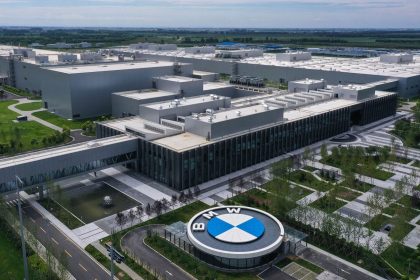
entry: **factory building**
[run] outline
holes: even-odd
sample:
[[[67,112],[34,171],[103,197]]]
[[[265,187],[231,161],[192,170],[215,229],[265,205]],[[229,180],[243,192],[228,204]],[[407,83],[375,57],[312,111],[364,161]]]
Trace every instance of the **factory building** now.
[[[131,168],[176,190],[183,190],[277,157],[286,153],[349,131],[353,125],[365,125],[396,114],[398,93],[406,96],[417,94],[420,81],[419,66],[414,58],[410,63],[385,63],[376,58],[353,61],[349,59],[341,60],[313,57],[302,54],[302,58],[278,60],[276,55],[269,55],[249,50],[224,50],[209,54],[185,53],[181,50],[166,50],[174,47],[143,44],[134,49],[112,50],[95,55],[89,54],[66,54],[58,52],[35,50],[35,55],[28,50],[10,51],[10,47],[0,47],[0,77],[6,76],[9,84],[41,95],[46,109],[66,118],[78,119],[111,114],[116,119],[97,123],[96,132],[98,138],[110,138],[107,152],[112,151],[113,139],[118,139],[118,147],[124,147],[123,141],[130,142],[130,149],[114,155],[121,162],[129,162]],[[19,162],[25,184],[42,183],[46,176],[24,166],[27,161],[21,156]],[[216,80],[219,73],[235,73],[239,81],[245,76],[257,84],[232,84]],[[111,164],[114,159],[106,158],[101,154],[100,165],[87,165],[88,169],[60,165],[61,169],[83,172]],[[263,78],[290,83],[288,90],[274,90],[263,87]],[[5,174],[12,174],[11,165],[0,165],[0,178]],[[226,52],[241,54],[239,58],[224,58],[215,56]],[[44,166],[49,166],[50,156],[47,152],[42,158]],[[13,183],[0,181],[0,185],[9,190]],[[55,155],[67,154],[65,146],[56,151]],[[135,51],[140,52],[141,59],[132,58]],[[85,162],[92,162],[94,157],[90,153]],[[68,174],[52,170],[47,174]],[[82,147],[80,158],[88,147]],[[81,160],[78,165],[85,166]]]
[[[275,54],[264,53],[260,50],[254,50],[246,49],[235,44],[226,44],[226,47],[221,47],[214,53],[194,53],[187,48],[174,51],[164,51],[156,52],[148,50],[141,50],[143,59],[157,59],[189,63],[193,64],[194,70],[243,76],[250,76],[282,83],[308,78],[318,80],[323,79],[330,85],[349,84],[359,84],[372,83],[388,79],[394,79],[398,80],[396,87],[384,89],[391,91],[397,91],[401,97],[411,97],[420,95],[420,56],[409,54],[385,54],[380,57],[358,58],[313,56],[308,52],[291,52]],[[127,48],[118,51],[133,52],[133,49]]]
[[[131,134],[138,137],[138,171],[177,190],[182,190],[276,157],[289,152],[348,131],[354,125],[364,125],[396,114],[397,94],[376,90],[378,84],[367,84],[362,86],[358,85],[337,86],[325,85],[324,88],[290,93],[286,91],[265,94],[257,93],[246,96],[238,94],[233,98],[215,95],[199,95],[140,105],[136,116],[97,123],[97,134],[99,138],[122,134]]]

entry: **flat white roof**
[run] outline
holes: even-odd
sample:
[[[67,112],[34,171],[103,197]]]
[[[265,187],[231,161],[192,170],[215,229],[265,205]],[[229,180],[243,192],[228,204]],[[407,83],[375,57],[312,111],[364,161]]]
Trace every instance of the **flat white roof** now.
[[[323,82],[323,80],[307,79],[301,79],[303,80],[299,80],[293,81],[294,83],[307,84],[314,84]]]
[[[156,79],[165,80],[176,82],[180,82],[180,83],[184,82],[199,81],[201,80],[199,79],[188,77],[182,76],[168,75],[166,76],[162,76],[156,77]]]
[[[288,67],[329,71],[356,73],[371,75],[377,75],[389,77],[408,77],[418,75],[420,75],[420,55],[414,53],[414,62],[407,64],[397,64],[381,63],[379,57],[365,58],[344,58],[340,57],[312,56],[312,60],[296,61],[278,61],[276,58],[276,54],[264,53],[264,56],[245,58],[240,60],[241,63],[257,64]],[[187,53],[181,48],[175,51],[169,51],[155,52],[146,50],[142,51],[144,53],[161,55],[171,57],[180,57],[193,58],[205,60],[228,61],[228,59],[215,58],[215,54],[197,54]],[[220,53],[220,51],[216,51],[216,53]]]
[[[137,69],[141,69],[159,67],[166,67],[174,65],[172,62],[160,61],[129,61],[131,62],[111,63],[85,64],[81,65],[72,65],[52,67],[45,68],[52,71],[54,71],[69,74],[87,73],[94,72],[120,71],[124,70]]]
[[[151,89],[153,90],[137,90],[120,92],[112,93],[115,95],[123,96],[138,100],[142,100],[160,97],[167,97],[176,96],[179,94],[177,93],[170,92],[159,90],[155,90]]]
[[[223,88],[234,88],[234,86],[233,85],[221,82],[204,82],[203,84],[203,88],[204,92],[206,90],[218,89]]]
[[[179,152],[181,151],[190,149],[190,148],[208,144],[208,143],[212,143],[210,141],[206,140],[206,138],[187,132],[185,133],[184,133],[173,136],[163,138],[152,141],[153,143],[175,150]]]
[[[177,106],[175,107],[180,107],[210,102],[218,100],[222,100],[226,98],[227,97],[220,96],[216,96],[217,99],[214,99],[214,96],[208,95],[198,95],[200,96],[185,98],[177,99],[179,102]],[[173,104],[174,100],[170,100],[170,101],[161,102],[157,102],[143,105],[143,106],[157,110],[165,109],[171,107],[171,108],[176,106]]]
[[[115,143],[124,142],[132,138],[127,135],[120,135],[118,136],[110,137],[106,138],[93,140],[89,142],[76,144],[60,147],[48,149],[36,152],[31,152],[28,158],[28,154],[24,154],[12,157],[3,158],[0,162],[0,169],[3,168],[30,162],[38,161],[44,159],[67,154],[71,154],[75,152],[92,149],[92,148],[115,144]]]
[[[212,118],[211,122],[210,121],[210,116],[208,116],[200,117],[200,121],[207,123],[216,123],[219,122],[227,121],[233,119],[240,118],[269,111],[280,108],[280,106],[276,106],[268,105],[268,109],[261,104],[250,106],[248,107],[232,109],[217,111],[212,115]]]

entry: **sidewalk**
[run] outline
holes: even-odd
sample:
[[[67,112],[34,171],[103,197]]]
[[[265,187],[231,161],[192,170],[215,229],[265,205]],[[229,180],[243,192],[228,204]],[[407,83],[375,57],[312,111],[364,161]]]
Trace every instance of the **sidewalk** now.
[[[45,109],[41,109],[32,111],[23,111],[16,108],[16,105],[24,104],[29,103],[37,102],[40,100],[35,101],[29,100],[25,98],[21,99],[16,100],[20,103],[18,103],[8,106],[8,109],[19,114],[23,116],[27,116],[28,120],[37,122],[45,126],[57,131],[62,132],[63,130],[62,128],[50,123],[32,115],[32,113],[41,111],[45,111]]]
[[[123,263],[119,264],[115,262],[114,261],[114,265],[115,265],[127,274],[128,276],[134,280],[142,280],[144,279],[140,276],[138,274],[125,264]],[[104,246],[102,246],[99,242],[95,242],[91,244],[94,247],[104,255],[108,257],[108,252]]]

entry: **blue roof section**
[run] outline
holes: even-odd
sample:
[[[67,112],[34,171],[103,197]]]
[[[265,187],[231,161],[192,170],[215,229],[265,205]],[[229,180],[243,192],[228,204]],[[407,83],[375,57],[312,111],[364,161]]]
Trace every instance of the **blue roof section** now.
[[[228,41],[224,42],[217,44],[223,46],[228,46],[241,45],[241,43],[231,42]]]

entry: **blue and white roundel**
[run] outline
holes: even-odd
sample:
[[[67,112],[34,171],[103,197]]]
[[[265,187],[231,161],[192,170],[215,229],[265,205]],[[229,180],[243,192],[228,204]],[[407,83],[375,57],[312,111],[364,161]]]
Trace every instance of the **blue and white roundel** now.
[[[259,238],[264,234],[265,228],[263,224],[257,219],[249,215],[243,214],[236,214],[233,213],[229,214],[224,214],[216,216],[209,220],[207,226],[207,230],[210,235],[215,238],[221,241],[231,243],[244,243],[253,241]]]

